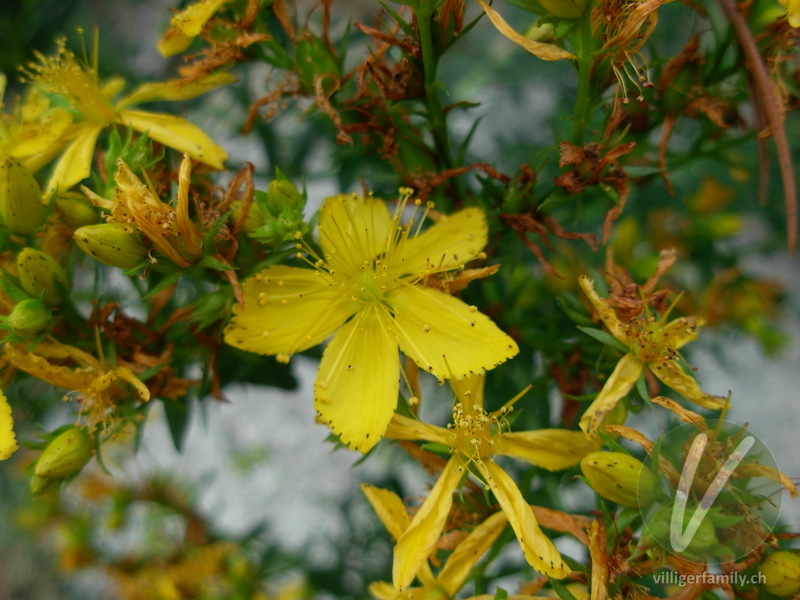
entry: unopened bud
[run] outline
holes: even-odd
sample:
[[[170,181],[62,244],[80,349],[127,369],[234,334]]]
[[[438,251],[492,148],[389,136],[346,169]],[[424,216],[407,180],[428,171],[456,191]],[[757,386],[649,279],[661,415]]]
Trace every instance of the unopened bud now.
[[[91,459],[94,453],[94,444],[92,438],[83,428],[71,427],[55,438],[46,448],[38,460],[34,471],[36,476],[46,478],[62,478],[77,472]]]
[[[764,559],[759,568],[760,572],[765,577],[765,587],[768,592],[776,596],[783,597],[791,596],[800,592],[800,556],[792,552],[779,551],[769,555]]]
[[[277,216],[286,208],[298,212],[302,211],[305,204],[305,200],[294,184],[287,179],[279,179],[272,180],[267,190],[266,203],[271,213]]]
[[[24,248],[17,257],[17,266],[22,287],[30,295],[36,298],[40,298],[49,306],[59,306],[62,302],[64,293],[68,288],[68,279],[62,267],[50,256],[40,251],[30,248]]]
[[[670,548],[672,544],[673,512],[673,506],[662,506],[647,519],[647,528],[650,535],[665,547]],[[707,513],[702,519],[685,549],[680,551],[696,555],[701,555],[715,546],[719,543],[714,525],[710,517]],[[682,530],[686,531],[696,514],[695,509],[688,509],[683,512],[683,521]]]
[[[658,484],[656,477],[645,467],[643,463],[628,455],[620,452],[608,452],[598,451],[587,454],[581,461],[581,470],[592,488],[601,496],[623,506],[632,507],[648,506],[654,500]]]
[[[28,299],[20,302],[16,305],[8,317],[8,325],[17,333],[28,335],[34,335],[47,329],[50,324],[50,312],[42,301],[38,299]]]
[[[65,224],[74,229],[89,225],[96,224],[99,219],[96,208],[80,194],[73,192],[68,192],[55,198],[55,204],[62,219]]]
[[[0,162],[0,214],[7,228],[13,233],[23,235],[30,235],[43,224],[45,215],[45,207],[42,200],[42,192],[36,180],[30,170],[13,157],[7,156]]]
[[[244,219],[241,230],[249,234],[264,225],[264,217],[257,203],[253,202]],[[236,201],[231,204],[231,220],[234,224],[239,222],[244,212],[244,207],[242,201]]]
[[[124,225],[116,223],[103,223],[79,228],[74,233],[74,238],[82,251],[105,264],[127,270],[138,266],[145,260],[148,254],[147,247],[137,234]]]
[[[33,475],[30,480],[29,486],[31,491],[34,495],[40,496],[46,492],[56,483],[56,479],[42,477],[35,475]]]

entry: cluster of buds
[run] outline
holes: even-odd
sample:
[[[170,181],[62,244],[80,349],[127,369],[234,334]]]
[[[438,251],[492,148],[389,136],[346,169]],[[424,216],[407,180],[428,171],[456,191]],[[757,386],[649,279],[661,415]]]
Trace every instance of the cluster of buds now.
[[[268,187],[267,192],[255,191],[255,201],[247,208],[243,201],[237,201],[232,204],[231,220],[235,223],[241,223],[241,230],[261,243],[268,246],[279,247],[286,243],[297,239],[298,233],[302,235],[307,229],[303,216],[306,199],[305,193],[301,193],[289,179],[278,170],[275,178]]]

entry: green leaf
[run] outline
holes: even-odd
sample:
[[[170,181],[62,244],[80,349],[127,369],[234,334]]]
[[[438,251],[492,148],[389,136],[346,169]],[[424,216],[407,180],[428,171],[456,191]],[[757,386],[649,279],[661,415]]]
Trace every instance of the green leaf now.
[[[166,418],[172,441],[176,450],[182,453],[183,446],[188,428],[189,420],[189,413],[188,408],[184,403],[173,400],[162,400]]]
[[[494,600],[507,600],[508,596],[508,595],[507,591],[502,588],[498,587],[496,590],[494,597]]]
[[[615,338],[609,333],[600,329],[580,326],[577,326],[578,329],[596,339],[604,345],[609,346],[618,350],[621,352],[625,353],[629,352],[629,348],[627,347]]]
[[[564,584],[555,579],[551,578],[549,582],[551,586],[561,600],[577,600],[575,597]]]

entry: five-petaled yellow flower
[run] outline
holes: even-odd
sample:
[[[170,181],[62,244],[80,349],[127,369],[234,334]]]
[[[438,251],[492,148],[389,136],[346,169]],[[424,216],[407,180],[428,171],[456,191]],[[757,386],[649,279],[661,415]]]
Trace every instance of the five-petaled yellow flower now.
[[[491,414],[484,409],[483,396],[484,375],[476,375],[461,381],[451,381],[458,401],[453,410],[453,423],[446,428],[431,425],[399,415],[394,416],[385,434],[385,438],[433,442],[447,446],[452,454],[432,490],[397,543],[394,554],[393,581],[395,588],[402,590],[411,583],[434,548],[445,524],[452,505],[452,496],[466,470],[477,477],[493,492],[515,533],[528,563],[537,570],[551,577],[563,578],[571,571],[554,545],[540,529],[532,510],[514,481],[491,457],[510,456],[551,471],[564,469],[577,464],[587,453],[597,449],[599,444],[578,431],[556,429],[516,432],[506,431],[505,417],[522,393]]]
[[[620,360],[600,392],[581,418],[580,427],[589,435],[594,435],[600,427],[604,418],[616,405],[619,400],[629,393],[641,375],[645,366],[664,384],[700,406],[711,409],[722,409],[726,403],[725,398],[710,395],[702,391],[695,379],[684,371],[680,363],[678,350],[687,343],[695,339],[700,324],[692,317],[682,317],[666,323],[668,312],[659,319],[650,316],[646,310],[633,320],[627,322],[620,320],[612,306],[596,292],[592,278],[581,276],[578,283],[612,335],[630,350]]]
[[[398,590],[390,583],[382,581],[372,583],[369,587],[370,593],[379,600],[425,600],[429,599],[444,600],[453,598],[463,585],[477,563],[503,531],[508,522],[504,513],[500,511],[492,515],[470,532],[454,549],[437,575],[434,575],[427,561],[424,561],[417,575],[423,586],[406,589],[402,591]],[[384,525],[395,540],[399,539],[408,528],[411,520],[402,500],[390,490],[376,488],[367,484],[362,484],[362,489]]]
[[[50,159],[61,153],[47,187],[47,194],[56,189],[66,190],[89,176],[95,147],[100,134],[105,128],[117,124],[146,134],[152,139],[189,155],[196,160],[216,168],[222,168],[227,155],[213,140],[198,127],[183,118],[171,115],[131,109],[134,105],[157,100],[173,101],[190,99],[233,81],[234,77],[225,73],[216,73],[194,82],[188,83],[178,80],[156,83],[145,83],[129,94],[112,103],[113,98],[122,90],[124,83],[120,78],[104,82],[99,79],[96,68],[80,63],[61,39],[57,55],[51,58],[38,54],[39,63],[30,64],[27,74],[31,81],[47,90],[64,96],[85,119],[72,124],[64,133],[59,143],[53,145],[50,151]]]
[[[424,284],[434,275],[459,268],[480,255],[487,242],[487,225],[482,210],[469,207],[438,222],[417,236],[421,222],[402,225],[400,221],[408,196],[403,196],[393,217],[382,200],[353,194],[328,198],[322,207],[319,228],[322,256],[314,258],[313,269],[273,265],[244,282],[245,305],[235,305],[233,318],[224,335],[228,345],[263,354],[291,355],[318,344],[335,333],[324,353],[315,385],[315,406],[320,418],[350,447],[366,453],[380,440],[397,406],[401,368],[397,349],[439,379],[460,378],[492,368],[519,352],[516,343],[475,307]]]

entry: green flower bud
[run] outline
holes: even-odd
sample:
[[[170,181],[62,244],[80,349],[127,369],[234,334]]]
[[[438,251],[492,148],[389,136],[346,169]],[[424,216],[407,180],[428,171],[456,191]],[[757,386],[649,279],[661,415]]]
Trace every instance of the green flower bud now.
[[[148,249],[140,237],[127,226],[116,223],[102,223],[81,227],[74,232],[74,239],[81,250],[99,261],[110,266],[117,267],[127,270],[138,266],[145,260],[148,254]]]
[[[647,529],[652,537],[665,547],[671,547],[671,539],[670,532],[673,507],[669,506],[663,506],[654,512],[647,520]],[[707,514],[700,523],[685,551],[691,554],[699,555],[714,547],[719,543],[714,525]],[[688,525],[695,512],[694,508],[688,508],[684,513],[684,530]]]
[[[82,195],[73,192],[69,192],[63,195],[59,195],[55,200],[55,204],[60,215],[65,224],[74,229],[98,223],[99,217],[96,208]]]
[[[266,200],[266,204],[272,214],[279,215],[286,207],[297,212],[301,212],[305,204],[305,200],[302,195],[292,183],[286,179],[275,179],[270,184],[267,191]]]
[[[55,438],[42,453],[36,464],[35,471],[36,476],[46,478],[59,478],[68,476],[81,470],[94,454],[94,443],[92,438],[83,428],[71,427]]]
[[[624,453],[596,451],[588,454],[581,460],[581,470],[592,488],[601,496],[623,506],[632,507],[648,506],[654,500],[658,487],[658,482],[655,476],[638,460]],[[640,483],[640,477],[644,480]]]
[[[253,202],[246,216],[243,224],[241,230],[249,234],[264,225],[264,217],[258,204]],[[236,224],[241,218],[244,210],[242,201],[234,201],[231,205],[231,221]]]
[[[17,266],[22,287],[31,296],[42,299],[49,306],[59,306],[63,300],[63,292],[68,289],[69,282],[63,268],[50,256],[40,251],[30,248],[24,248],[17,257]]]
[[[25,235],[31,234],[43,224],[45,216],[45,207],[42,200],[42,192],[36,180],[28,168],[13,157],[7,156],[0,163],[0,214],[7,228],[14,234]]]
[[[37,496],[43,495],[46,492],[56,483],[55,479],[41,477],[36,475],[33,475],[30,480],[29,486],[32,493]]]
[[[759,569],[765,580],[766,591],[776,596],[785,597],[791,596],[800,592],[800,556],[792,552],[778,551],[767,556],[762,562]]]
[[[50,312],[42,301],[38,299],[30,299],[19,302],[13,309],[8,318],[8,325],[17,333],[28,335],[34,335],[48,328],[50,324]]]

